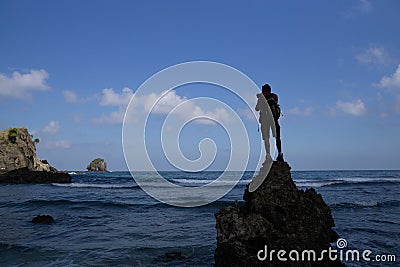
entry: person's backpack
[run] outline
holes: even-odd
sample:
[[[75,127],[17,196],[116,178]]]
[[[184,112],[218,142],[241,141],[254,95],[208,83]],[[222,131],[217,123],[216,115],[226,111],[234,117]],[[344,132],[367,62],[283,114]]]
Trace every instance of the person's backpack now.
[[[274,94],[270,94],[270,95],[267,99],[267,101],[269,105],[273,116],[275,120],[279,119],[281,115],[281,110],[280,106],[277,102],[277,96],[274,97]]]

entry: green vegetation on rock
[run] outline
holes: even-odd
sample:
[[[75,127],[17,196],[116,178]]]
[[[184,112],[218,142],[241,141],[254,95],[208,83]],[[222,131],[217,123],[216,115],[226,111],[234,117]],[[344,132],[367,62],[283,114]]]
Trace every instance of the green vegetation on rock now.
[[[11,128],[13,129],[9,129],[8,135],[8,139],[11,143],[15,144],[16,143],[17,135],[18,137],[17,132],[17,128]]]
[[[87,170],[90,171],[94,171],[107,172],[107,168],[106,170],[107,165],[104,159],[99,158],[95,158],[97,159],[92,160],[88,166],[87,165]]]

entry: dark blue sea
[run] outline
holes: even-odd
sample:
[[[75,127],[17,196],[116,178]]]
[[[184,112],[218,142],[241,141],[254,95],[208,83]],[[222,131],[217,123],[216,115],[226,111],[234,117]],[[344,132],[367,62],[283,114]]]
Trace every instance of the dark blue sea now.
[[[110,173],[92,173],[72,174],[73,184],[17,185],[0,185],[0,266],[212,266],[214,251],[216,247],[215,212],[237,200],[241,201],[245,186],[251,179],[253,172],[245,173],[238,185],[226,196],[212,204],[195,208],[179,208],[160,203],[149,196],[137,186],[128,172],[114,172]],[[400,171],[293,171],[292,176],[300,190],[313,187],[320,193],[331,208],[336,225],[335,229],[347,242],[347,248],[373,251],[373,255],[396,255],[397,263],[357,262],[345,262],[349,266],[400,266]],[[165,172],[166,177],[174,183],[190,186],[202,185],[218,177],[219,172],[188,173],[182,172]],[[40,214],[50,214],[56,221],[50,225],[41,225],[30,223],[31,219]],[[151,172],[137,174],[151,176]]]

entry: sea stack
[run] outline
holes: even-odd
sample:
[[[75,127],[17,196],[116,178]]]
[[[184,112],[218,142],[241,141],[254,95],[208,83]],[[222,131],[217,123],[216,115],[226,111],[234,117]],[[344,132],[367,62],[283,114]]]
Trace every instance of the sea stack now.
[[[241,205],[236,205],[221,209],[215,214],[217,234],[217,247],[215,251],[215,266],[316,266],[345,266],[338,260],[334,261],[330,260],[327,253],[322,261],[305,260],[301,262],[303,250],[315,250],[317,260],[323,250],[329,250],[331,244],[338,239],[338,235],[332,229],[335,225],[328,205],[323,201],[322,196],[313,189],[299,190],[291,179],[290,166],[285,162],[273,162],[272,166],[262,185],[255,191],[250,194],[246,188],[244,195],[245,204]],[[299,252],[299,261],[290,259],[288,253],[293,250]],[[288,261],[279,260],[276,253],[280,250],[285,250],[284,258]],[[274,254],[269,258],[271,250],[275,250]],[[296,259],[296,253],[291,255]],[[263,253],[267,248],[267,254]]]
[[[91,172],[108,172],[107,167],[107,165],[104,159],[99,158],[95,158],[97,159],[92,160],[88,166],[87,165],[87,170]]]
[[[41,160],[37,157],[35,143],[39,142],[39,139],[32,140],[32,136],[25,127],[19,127],[0,131],[0,183],[67,183],[71,182],[71,176],[65,173],[60,173],[45,160]]]

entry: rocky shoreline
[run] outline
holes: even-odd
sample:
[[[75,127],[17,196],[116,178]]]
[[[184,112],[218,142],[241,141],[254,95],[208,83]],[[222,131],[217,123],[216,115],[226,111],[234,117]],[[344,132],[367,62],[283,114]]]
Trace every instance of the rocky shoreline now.
[[[36,183],[40,184],[49,183],[71,183],[72,179],[68,173],[60,172],[33,171],[28,169],[27,166],[23,168],[17,169],[6,173],[0,174],[0,183],[19,184],[27,184]]]

